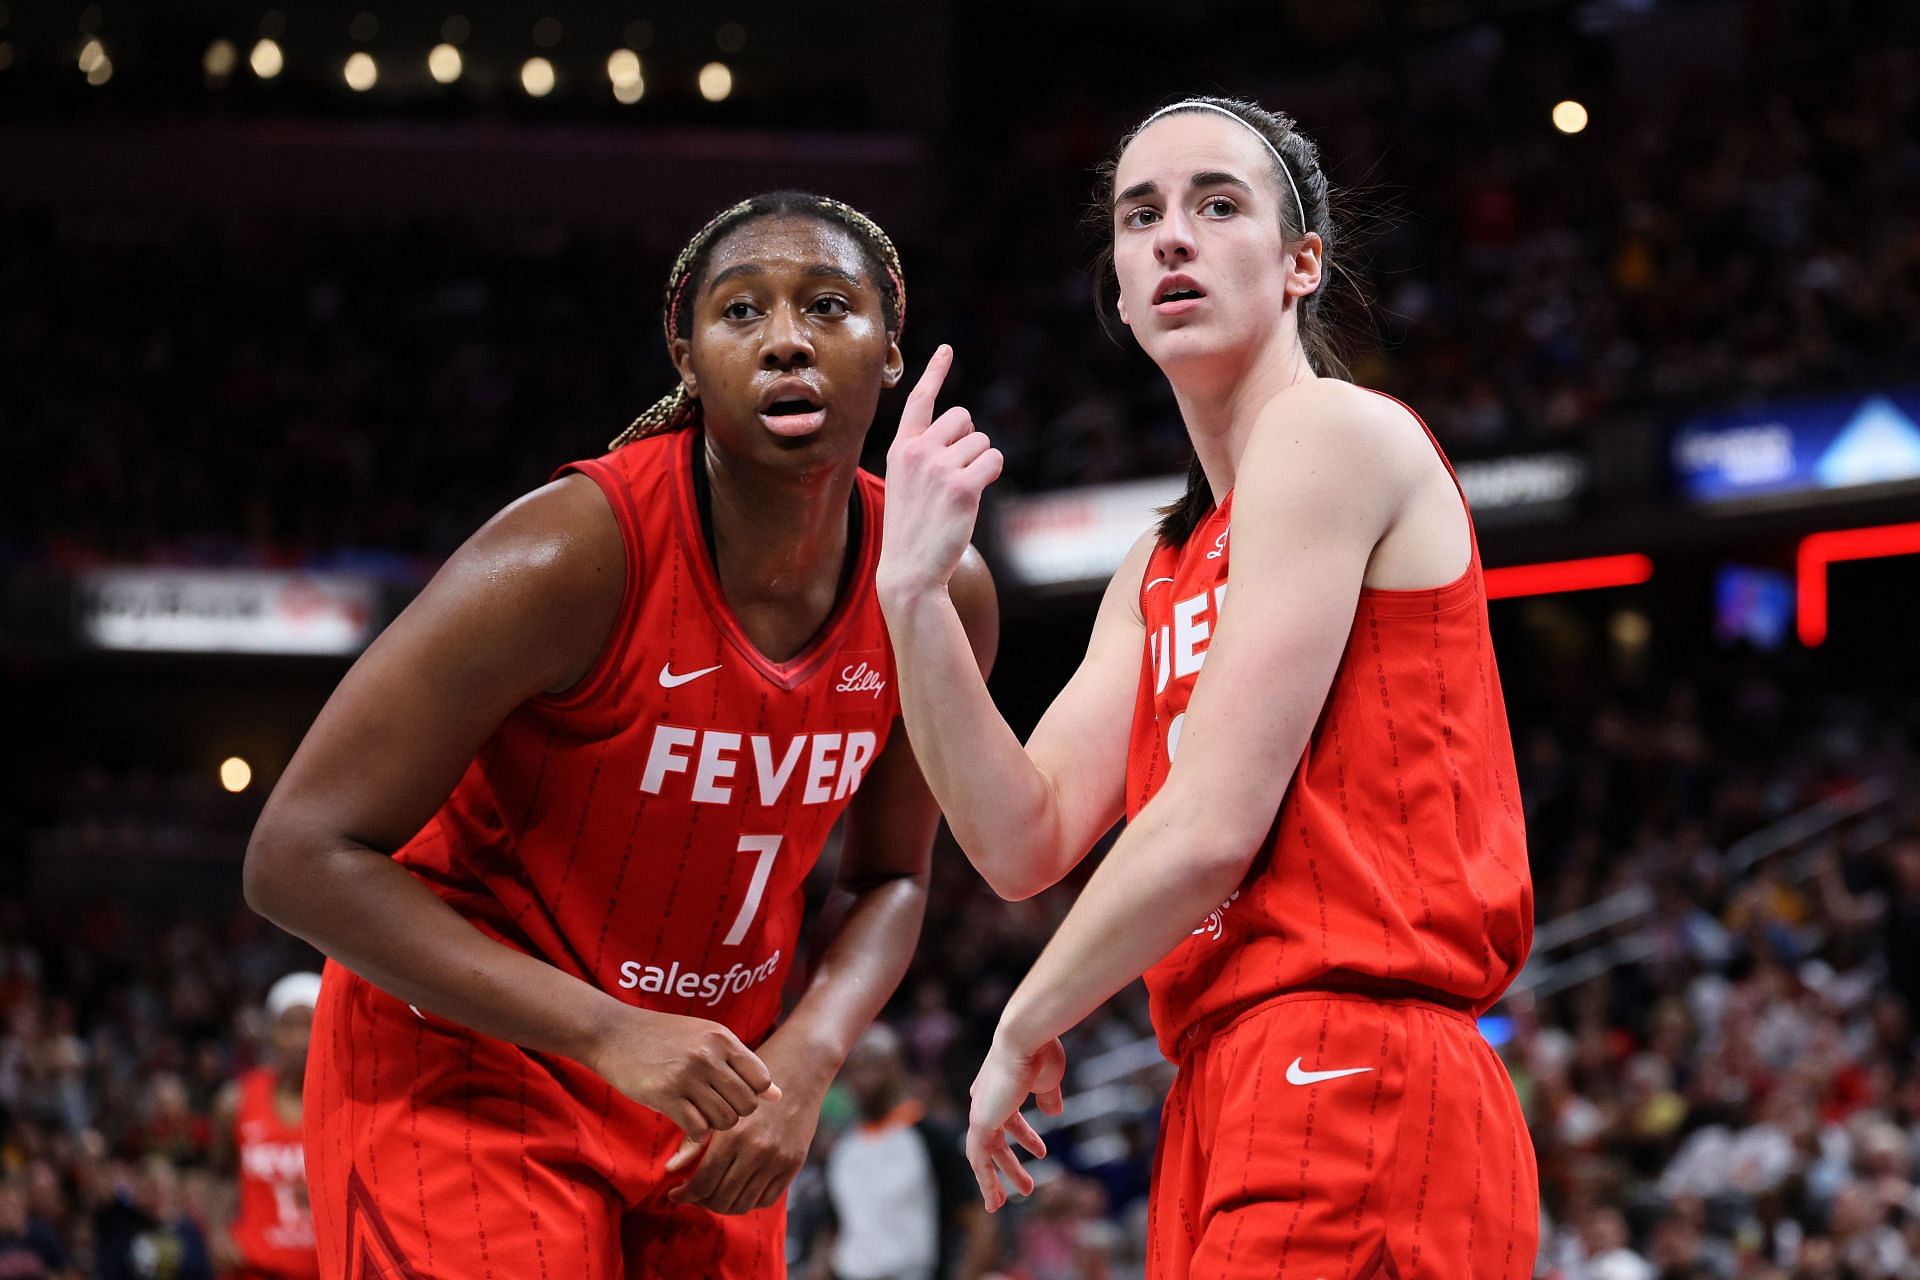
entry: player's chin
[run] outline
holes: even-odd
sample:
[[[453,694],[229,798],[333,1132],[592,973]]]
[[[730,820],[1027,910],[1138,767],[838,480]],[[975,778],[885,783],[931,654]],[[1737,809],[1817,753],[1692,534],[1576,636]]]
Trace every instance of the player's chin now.
[[[1141,334],[1141,345],[1148,355],[1163,368],[1195,361],[1202,361],[1222,354],[1230,344],[1222,340],[1222,335],[1203,324],[1182,319],[1174,322],[1161,322],[1152,330]]]
[[[1156,364],[1164,368],[1219,359],[1246,345],[1246,334],[1236,334],[1221,324],[1191,317],[1177,317],[1162,321],[1140,337],[1140,343]]]

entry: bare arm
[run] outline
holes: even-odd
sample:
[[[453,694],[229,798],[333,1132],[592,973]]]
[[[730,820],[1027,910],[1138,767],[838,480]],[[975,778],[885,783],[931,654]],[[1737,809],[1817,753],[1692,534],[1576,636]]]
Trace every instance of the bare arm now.
[[[999,1239],[993,1221],[979,1204],[969,1204],[958,1211],[957,1216],[965,1241],[954,1272],[955,1280],[982,1280],[992,1272],[999,1252]]]
[[[826,913],[830,933],[800,1001],[759,1051],[782,1085],[783,1100],[711,1143],[693,1178],[670,1198],[728,1213],[747,1212],[777,1202],[806,1158],[826,1091],[858,1039],[894,992],[915,950],[924,913],[932,842],[940,815],[922,775],[906,732],[896,729],[848,809],[838,879]],[[997,639],[998,609],[986,568],[975,555],[960,569],[966,642],[980,673],[990,668]],[[670,1173],[692,1160],[690,1144],[668,1163]]]
[[[1370,557],[1395,518],[1404,494],[1396,479],[1383,480],[1367,432],[1393,430],[1373,420],[1305,422],[1263,419],[1241,462],[1233,524],[1232,598],[1221,606],[1217,629],[1189,705],[1178,756],[1162,789],[1127,828],[1009,1003],[975,1088],[968,1150],[989,1209],[1006,1198],[991,1170],[997,1164],[1022,1191],[1032,1187],[1005,1144],[1008,1132],[1027,1145],[1032,1136],[1017,1110],[1031,1089],[1057,1104],[1060,1061],[1057,1037],[1186,939],[1192,926],[1239,886],[1270,827],[1327,696],[1348,639]]]
[[[933,838],[941,816],[907,733],[895,731],[848,811],[836,891],[849,897],[844,915],[816,964],[806,991],[776,1035],[806,1046],[823,1090],[895,990],[915,950],[924,908]],[[990,671],[998,641],[998,605],[986,565],[972,554],[956,576],[969,668],[979,680]]]
[[[960,572],[983,490],[999,473],[999,456],[959,407],[932,419],[934,401],[952,356],[943,346],[910,396],[889,458],[887,533],[878,581],[898,664],[904,716],[922,767],[957,840],[989,884],[1004,898],[1027,898],[1062,878],[1121,814],[1127,737],[1144,633],[1137,612],[1137,591],[1151,539],[1138,544],[1107,589],[1085,660],[1024,747],[997,710],[969,648],[958,610],[971,586]]]
[[[209,1155],[213,1170],[221,1179],[231,1181],[238,1173],[238,1161],[237,1127],[240,1102],[240,1087],[238,1081],[231,1081],[220,1090],[216,1098],[211,1122],[213,1131]]]
[[[238,1269],[242,1260],[230,1233],[238,1205],[238,1154],[237,1129],[241,1087],[237,1081],[230,1081],[217,1096],[212,1116],[211,1171],[206,1229],[208,1250],[217,1268],[224,1270]]]
[[[351,669],[317,719],[270,798],[250,841],[244,866],[248,904],[394,996],[496,1038],[576,1059],[693,1133],[730,1126],[769,1083],[763,1064],[718,1024],[637,1010],[594,987],[483,935],[390,856],[432,817],[490,734],[517,705],[545,691],[563,689],[589,670],[611,631],[624,588],[623,547],[610,508],[592,480],[572,475],[514,503],[476,534]]]

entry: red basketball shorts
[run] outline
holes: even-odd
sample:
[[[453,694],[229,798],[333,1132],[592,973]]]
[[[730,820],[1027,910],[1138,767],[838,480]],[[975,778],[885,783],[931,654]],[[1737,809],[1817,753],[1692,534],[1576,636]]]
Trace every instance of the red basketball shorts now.
[[[664,1197],[685,1175],[668,1180],[662,1166],[679,1144],[680,1130],[571,1061],[537,1055],[414,1011],[339,966],[329,963],[315,1017],[304,1104],[307,1173],[322,1274],[332,1280],[644,1280],[700,1276],[742,1280],[784,1276],[785,1206],[731,1217],[673,1204]]]
[[[1522,1280],[1532,1275],[1538,1236],[1537,1176],[1528,1133],[1507,1073],[1468,1015],[1419,1002],[1300,992],[1261,1005],[1185,1052],[1164,1109],[1150,1201],[1147,1280],[1255,1277],[1272,1280]]]

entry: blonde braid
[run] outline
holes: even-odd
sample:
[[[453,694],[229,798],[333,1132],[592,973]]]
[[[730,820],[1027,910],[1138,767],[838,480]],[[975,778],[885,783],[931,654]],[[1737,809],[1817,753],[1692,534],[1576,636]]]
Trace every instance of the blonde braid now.
[[[694,264],[715,237],[755,215],[770,216],[783,210],[767,204],[766,195],[743,200],[715,215],[692,237],[676,257],[669,275],[664,300],[663,326],[669,350],[678,337],[678,315],[685,290],[692,282]],[[876,249],[889,279],[881,286],[893,302],[892,331],[895,336],[904,328],[905,298],[903,273],[897,248],[878,224],[851,206],[826,196],[805,196],[815,212],[837,215]],[[694,425],[700,420],[701,407],[681,382],[640,415],[608,445],[609,451],[646,437]]]

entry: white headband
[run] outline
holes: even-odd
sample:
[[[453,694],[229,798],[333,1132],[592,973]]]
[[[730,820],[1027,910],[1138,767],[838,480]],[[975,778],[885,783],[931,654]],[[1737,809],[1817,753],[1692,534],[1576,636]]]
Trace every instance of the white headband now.
[[[1301,216],[1303,232],[1308,229],[1308,219],[1301,196],[1289,166],[1274,144],[1258,129],[1236,113],[1211,103],[1198,100],[1184,100],[1159,109],[1146,118],[1135,131],[1136,135],[1162,117],[1175,112],[1194,110],[1210,111],[1229,119],[1252,133],[1273,156],[1285,176]]]

